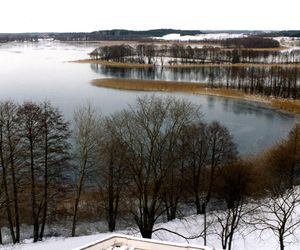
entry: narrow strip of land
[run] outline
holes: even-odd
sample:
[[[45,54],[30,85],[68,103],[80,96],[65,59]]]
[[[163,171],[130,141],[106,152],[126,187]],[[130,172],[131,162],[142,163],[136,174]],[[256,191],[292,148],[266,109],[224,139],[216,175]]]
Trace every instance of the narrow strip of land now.
[[[81,63],[90,63],[97,64],[105,66],[115,67],[128,68],[151,68],[155,66],[156,65],[150,64],[146,64],[130,63],[126,63],[110,61],[103,60],[87,59],[83,59],[81,60],[74,61],[72,62]]]
[[[298,68],[300,67],[300,63],[184,63],[180,64],[166,65],[166,67],[173,68],[192,68],[211,67],[236,67],[261,67],[259,68],[266,67],[293,67]]]
[[[213,67],[291,67],[300,68],[300,63],[234,63],[236,64],[230,63],[182,63],[178,64],[174,64],[170,65],[165,63],[164,67],[169,68],[192,68]],[[155,65],[153,64],[126,63],[102,60],[88,59],[87,59],[83,59],[81,60],[77,60],[72,62],[81,63],[92,63],[107,66],[113,67],[134,68],[148,68],[155,67]]]
[[[300,100],[296,100],[280,98],[264,97],[265,96],[253,95],[247,94],[241,91],[233,89],[221,88],[212,88],[207,85],[208,84],[202,83],[180,82],[172,81],[139,80],[130,79],[114,78],[107,78],[103,79],[96,79],[92,81],[93,85],[100,87],[119,89],[135,91],[157,91],[176,92],[193,93],[195,94],[210,95],[234,98],[258,102],[267,104],[275,108],[295,113],[300,115]]]

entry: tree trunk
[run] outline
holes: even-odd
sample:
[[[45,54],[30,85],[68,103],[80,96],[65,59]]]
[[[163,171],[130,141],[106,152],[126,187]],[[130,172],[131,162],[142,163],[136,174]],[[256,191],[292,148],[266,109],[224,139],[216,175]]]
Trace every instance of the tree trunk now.
[[[207,225],[206,210],[206,205],[204,202],[203,207],[203,209],[202,207],[204,214],[203,212],[204,216],[204,237],[203,235],[204,242],[204,246],[208,245],[207,244]]]
[[[177,207],[175,203],[171,208],[171,210],[170,217],[171,215],[170,219],[172,220],[176,219]]]
[[[199,195],[195,195],[195,197],[196,211],[198,215],[200,214],[204,214],[203,203],[202,205],[199,197]]]
[[[14,229],[13,221],[11,212],[10,207],[10,200],[8,190],[6,178],[5,176],[6,176],[5,168],[3,166],[3,184],[4,188],[5,196],[6,209],[8,222],[9,226],[9,231],[10,229],[11,236],[13,243],[16,243],[16,239]]]
[[[80,169],[80,174],[77,186],[76,199],[75,197],[74,211],[72,223],[72,229],[71,236],[74,237],[75,237],[76,231],[77,215],[78,211],[78,207],[81,193],[84,176],[86,164],[87,162],[86,157]]]
[[[15,221],[16,232],[15,234],[16,238],[16,242],[19,243],[20,241],[20,224],[19,213],[18,200],[18,196],[16,180],[14,167],[14,163],[12,159],[11,161],[11,173],[13,185],[13,199],[14,203]]]
[[[36,190],[35,183],[35,179],[34,162],[33,143],[32,135],[30,130],[29,141],[30,139],[30,158],[31,176],[31,196],[32,210],[32,214],[33,232],[33,241],[36,242],[38,241],[39,228],[38,215],[36,209],[36,195],[35,188]]]
[[[115,230],[116,220],[115,216],[112,214],[110,214],[109,217],[109,221],[108,225],[109,227],[109,231],[112,232]]]
[[[109,194],[108,209],[108,221],[109,231],[112,232],[113,232],[115,228],[115,224],[116,220],[114,212],[114,198],[113,191],[111,190],[108,192],[113,192]]]
[[[14,229],[12,216],[10,208],[10,199],[8,189],[7,179],[7,175],[5,163],[3,153],[3,142],[2,125],[0,128],[1,129],[0,134],[0,147],[1,153],[0,151],[2,170],[2,177],[4,190],[5,198],[6,209],[8,222],[11,235],[13,243],[16,243],[16,239]]]
[[[45,227],[47,218],[47,211],[48,203],[46,199],[45,197],[45,199],[43,213],[43,215],[41,225],[41,229],[39,235],[39,240],[42,241],[44,234]]]
[[[80,195],[78,194],[78,190],[77,192],[76,198],[75,200],[74,211],[72,223],[72,229],[71,236],[74,237],[75,237],[76,225],[77,221],[77,217],[78,207]]]
[[[228,250],[231,250],[232,246],[234,232],[231,232],[230,236],[229,237],[228,246]]]
[[[14,203],[15,221],[16,232],[15,234],[16,238],[16,242],[19,243],[20,241],[20,228],[19,209],[19,203],[18,196],[17,183],[15,173],[15,167],[14,156],[15,150],[13,147],[11,137],[10,127],[11,126],[7,125],[8,135],[8,140],[10,153],[10,157],[11,173],[13,189],[13,199]]]
[[[34,238],[33,242],[37,242],[39,238],[38,239],[39,233],[39,225],[38,216],[36,215],[33,225],[33,240]]]
[[[281,235],[279,235],[280,249],[280,250],[284,250],[284,243],[283,236]]]
[[[108,221],[109,231],[112,232],[113,232],[115,228],[115,224],[114,205],[114,201],[115,197],[114,192],[114,175],[113,166],[113,162],[111,159],[109,166],[109,175],[108,194]],[[111,154],[110,158],[112,159],[113,156]]]
[[[165,206],[166,208],[167,220],[170,221],[176,219],[177,210],[177,206],[178,200],[176,196],[175,199],[171,193],[170,196],[172,197],[169,197],[170,202],[168,202],[168,196],[166,193],[164,198],[165,202]]]
[[[20,225],[19,212],[19,208],[18,194],[16,180],[14,170],[15,172],[13,165],[11,166],[12,176],[13,186],[13,190],[14,198],[13,196],[14,202],[15,219],[16,235],[16,242],[19,243],[20,241]]]
[[[44,231],[47,217],[48,205],[48,136],[47,123],[46,125],[45,140],[45,144],[44,161],[45,161],[44,165],[45,169],[44,176],[44,198],[43,211],[43,215],[41,224],[41,228],[39,236],[39,240],[42,240],[44,235]]]
[[[141,230],[141,234],[143,238],[151,239],[152,237],[152,231],[154,230],[150,229],[141,229],[140,232]]]

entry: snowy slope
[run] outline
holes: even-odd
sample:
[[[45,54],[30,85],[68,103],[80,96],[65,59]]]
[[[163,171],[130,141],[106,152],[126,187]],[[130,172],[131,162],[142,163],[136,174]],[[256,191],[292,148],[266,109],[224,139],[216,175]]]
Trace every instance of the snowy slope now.
[[[25,250],[37,250],[41,249],[46,250],[67,250],[82,246],[101,239],[110,235],[110,233],[100,233],[87,236],[83,236],[71,238],[55,237],[49,238],[42,242],[35,243],[31,243],[31,240],[26,240],[23,244],[1,246],[0,250],[16,249]],[[279,249],[279,247],[275,237],[271,232],[266,232],[260,236],[258,232],[251,232],[251,230],[241,230],[243,231],[238,233],[234,240],[233,246],[233,250],[274,250]],[[201,227],[203,220],[202,215],[194,215],[181,219],[177,219],[173,221],[156,225],[156,228],[166,228],[185,236],[197,236],[202,229]],[[154,239],[174,242],[181,243],[188,243],[200,245],[203,245],[203,239],[201,238],[186,241],[185,239],[165,231],[157,231],[153,237]],[[208,237],[208,246],[212,249],[221,249],[221,245],[220,240],[217,235],[209,234]],[[300,242],[294,242],[287,245],[287,250],[299,250]],[[134,230],[129,230],[116,232],[139,237],[141,236]],[[297,230],[297,235],[300,240],[300,229]]]

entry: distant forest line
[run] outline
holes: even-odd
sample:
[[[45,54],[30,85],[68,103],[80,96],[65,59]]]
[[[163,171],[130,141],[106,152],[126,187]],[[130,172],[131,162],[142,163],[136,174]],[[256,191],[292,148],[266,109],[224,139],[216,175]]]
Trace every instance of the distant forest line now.
[[[61,33],[57,32],[15,33],[0,33],[0,43],[6,42],[17,41],[36,41],[39,39],[48,38],[52,38],[56,40],[63,41],[85,41],[108,40],[137,40],[144,39],[150,37],[160,37],[169,34],[174,33],[182,35],[187,35],[206,34],[223,32],[235,34],[236,33],[252,34],[261,36],[270,37],[284,36],[289,37],[300,37],[300,30],[273,31],[269,32],[259,31],[250,31],[244,30],[236,31],[226,30],[212,31],[190,30],[166,29],[156,29],[141,31],[128,30],[120,29],[115,29],[111,30],[103,30],[91,32],[69,32]]]
[[[115,29],[113,30],[105,30],[90,32],[78,32],[74,33],[70,32],[62,33],[55,32],[45,33],[8,33],[0,34],[0,42],[5,42],[18,40],[19,41],[34,41],[39,39],[48,38],[52,38],[56,40],[65,41],[73,41],[80,40],[84,41],[107,40],[130,40],[141,39],[154,36],[159,37],[172,33],[177,33],[183,35],[194,35],[204,33],[199,30],[187,30],[165,29],[156,29],[144,31],[135,31],[129,30]]]

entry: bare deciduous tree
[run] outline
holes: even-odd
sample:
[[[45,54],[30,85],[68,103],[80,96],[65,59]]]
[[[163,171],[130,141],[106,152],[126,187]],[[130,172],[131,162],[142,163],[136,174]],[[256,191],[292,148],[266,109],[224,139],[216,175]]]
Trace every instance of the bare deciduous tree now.
[[[171,98],[163,99],[152,96],[138,99],[136,105],[132,106],[130,110],[124,111],[121,114],[123,118],[124,130],[122,141],[126,144],[128,150],[129,164],[129,170],[132,177],[131,185],[129,188],[131,196],[133,199],[131,211],[143,237],[151,238],[154,224],[164,211],[163,204],[163,187],[165,182],[168,178],[171,168],[174,166],[168,157],[174,149],[179,137],[183,131],[183,128],[189,123],[199,119],[200,114],[198,109],[188,102],[176,100]]]
[[[99,145],[98,163],[99,167],[98,184],[100,188],[100,195],[105,208],[109,231],[114,231],[115,229],[117,218],[119,214],[119,203],[125,203],[125,186],[128,181],[128,169],[127,149],[126,145],[122,141],[122,124],[120,124],[120,120],[118,114],[105,119],[101,128],[101,139]]]
[[[2,182],[5,195],[5,200],[7,217],[11,235],[13,243],[16,243],[20,241],[20,222],[19,205],[18,192],[16,158],[19,148],[19,141],[17,119],[17,106],[13,102],[9,101],[5,101],[0,104],[0,148],[2,175]],[[11,202],[14,209],[11,208]],[[15,231],[13,230],[15,225]]]
[[[198,124],[194,124],[188,125],[185,130],[184,137],[186,141],[185,145],[187,149],[187,157],[188,173],[186,178],[192,180],[189,186],[194,197],[193,202],[195,203],[197,215],[204,213],[202,205],[204,199],[205,183],[205,168],[207,167],[209,154],[209,148],[207,134],[207,125],[204,123],[200,123]]]
[[[241,160],[224,167],[221,171],[221,174],[218,179],[216,186],[216,196],[218,200],[223,203],[218,206],[224,206],[223,210],[214,211],[213,216],[215,221],[214,226],[215,230],[215,234],[217,234],[221,241],[223,249],[231,250],[234,236],[239,228],[246,225],[244,222],[244,218],[247,214],[251,213],[254,208],[248,204],[247,205],[247,200],[250,195],[250,188],[252,180],[251,171],[251,165],[247,162]]]
[[[213,122],[208,125],[207,129],[208,147],[208,160],[206,164],[205,174],[206,182],[206,186],[203,192],[202,211],[204,215],[204,243],[206,246],[206,229],[207,227],[206,222],[206,213],[207,207],[210,201],[213,194],[215,182],[221,168],[227,165],[236,160],[237,154],[236,146],[233,142],[232,137],[226,127],[225,127],[218,122]]]
[[[61,182],[65,180],[64,176],[68,170],[69,153],[70,145],[68,141],[70,137],[69,123],[65,121],[61,113],[48,102],[41,104],[42,112],[41,121],[41,135],[42,133],[41,149],[43,156],[41,160],[41,165],[44,180],[43,191],[41,223],[41,228],[39,234],[39,239],[42,240],[49,210],[49,202],[53,201],[53,196],[57,196],[59,192],[56,188],[61,186]]]
[[[23,179],[28,178],[29,182],[23,181],[25,188],[30,182],[30,194],[33,231],[33,238],[35,243],[38,240],[42,240],[49,210],[49,202],[53,200],[53,196],[57,195],[57,190],[63,180],[63,167],[67,166],[69,144],[67,140],[70,136],[69,125],[64,119],[60,112],[47,102],[41,103],[26,102],[18,108],[18,130],[20,138],[20,162],[22,169]]]
[[[299,188],[295,188],[287,189],[285,193],[277,192],[274,193],[264,200],[260,202],[260,207],[259,205],[258,211],[253,218],[253,224],[257,230],[260,230],[262,234],[265,231],[270,231],[277,237],[280,248],[280,250],[284,250],[287,242],[286,241],[292,239],[295,235],[295,230],[299,228],[300,222],[300,218],[296,211],[300,205],[300,193]]]
[[[38,173],[39,164],[38,162],[41,156],[41,152],[39,147],[41,143],[42,138],[41,133],[42,128],[41,126],[40,119],[42,115],[42,110],[40,106],[34,103],[30,102],[25,102],[18,110],[19,123],[22,148],[23,169],[29,169],[30,188],[31,210],[31,216],[33,228],[33,234],[34,242],[38,241],[39,229],[39,215],[41,211],[41,207],[39,205],[42,199],[42,195],[38,190]]]
[[[97,148],[97,140],[98,134],[99,118],[95,110],[90,103],[77,109],[74,113],[74,136],[75,144],[76,164],[78,164],[78,177],[76,183],[76,194],[75,198],[73,215],[71,235],[74,237],[76,233],[76,227],[78,210],[82,189],[84,182],[85,177],[89,167],[90,168],[94,165],[95,155]]]

